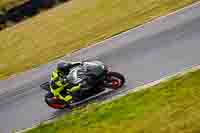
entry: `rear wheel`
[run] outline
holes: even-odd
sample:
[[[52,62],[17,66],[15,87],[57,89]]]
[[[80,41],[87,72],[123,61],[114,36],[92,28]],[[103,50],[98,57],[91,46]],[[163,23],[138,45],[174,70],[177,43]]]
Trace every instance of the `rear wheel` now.
[[[111,88],[115,90],[116,90],[123,86],[125,82],[125,79],[123,75],[119,73],[115,72],[109,72],[107,75],[105,85],[106,87]]]
[[[54,96],[51,92],[48,92],[45,96],[45,101],[47,104],[49,106],[55,109],[63,109],[67,107],[69,105],[67,104],[63,101]]]

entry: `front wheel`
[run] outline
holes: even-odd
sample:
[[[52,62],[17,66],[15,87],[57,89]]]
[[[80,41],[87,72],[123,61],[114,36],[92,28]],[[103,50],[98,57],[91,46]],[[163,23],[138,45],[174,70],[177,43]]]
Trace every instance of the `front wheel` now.
[[[123,75],[117,72],[109,72],[106,76],[105,87],[111,88],[115,90],[119,89],[120,88],[124,85],[125,81],[125,79]]]

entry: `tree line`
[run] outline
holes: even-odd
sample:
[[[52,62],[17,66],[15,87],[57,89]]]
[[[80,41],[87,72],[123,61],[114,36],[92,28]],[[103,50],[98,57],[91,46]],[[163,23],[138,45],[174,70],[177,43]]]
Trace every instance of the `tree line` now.
[[[46,10],[55,6],[56,5],[64,2],[68,0],[29,0],[29,1],[22,3],[24,4],[19,5],[7,10],[2,10],[0,13],[0,30],[1,30],[9,26],[11,26],[25,19],[33,16],[37,14],[42,10]]]

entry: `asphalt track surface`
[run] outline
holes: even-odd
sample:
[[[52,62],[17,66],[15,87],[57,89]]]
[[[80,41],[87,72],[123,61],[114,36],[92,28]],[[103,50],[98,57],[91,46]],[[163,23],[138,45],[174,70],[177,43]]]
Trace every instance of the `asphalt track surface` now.
[[[96,58],[111,66],[113,70],[123,73],[127,77],[127,82],[120,92],[107,96],[109,97],[130,89],[175,73],[191,66],[200,64],[200,4],[195,5],[165,17],[160,18],[154,21],[109,39],[105,41],[101,42],[94,46],[77,52],[64,58],[67,60],[91,59]],[[44,102],[43,95],[44,97],[45,91],[38,86],[42,83],[48,80],[48,76],[51,70],[54,69],[56,61],[55,61],[48,64],[11,78],[4,81],[0,81],[0,133],[10,133],[13,129],[17,129],[17,130],[30,127],[33,125],[42,121],[56,117],[63,113],[65,111],[59,111],[49,108]]]

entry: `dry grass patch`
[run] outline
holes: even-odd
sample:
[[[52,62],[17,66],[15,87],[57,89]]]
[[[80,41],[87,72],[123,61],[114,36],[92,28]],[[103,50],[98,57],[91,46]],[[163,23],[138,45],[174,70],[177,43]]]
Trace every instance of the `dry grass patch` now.
[[[142,24],[155,18],[161,16],[190,4],[199,0],[127,0],[73,0],[49,11],[41,13],[41,14],[18,25],[0,32],[0,64],[5,64],[4,67],[0,67],[0,78],[4,78],[12,74],[26,70],[38,65],[46,63],[54,59],[81,48],[110,37],[121,32]]]

